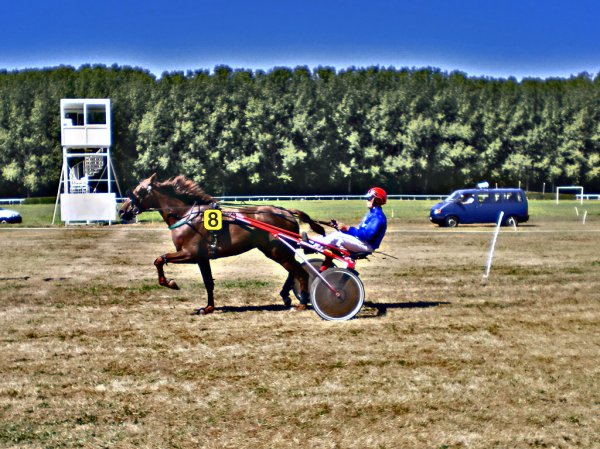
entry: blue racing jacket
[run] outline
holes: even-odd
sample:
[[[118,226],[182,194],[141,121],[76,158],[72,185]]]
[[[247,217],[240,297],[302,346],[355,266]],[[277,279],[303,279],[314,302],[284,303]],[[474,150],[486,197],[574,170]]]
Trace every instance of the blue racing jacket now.
[[[357,227],[351,227],[343,233],[349,234],[369,244],[374,250],[379,247],[387,229],[387,220],[385,215],[380,207],[372,207]]]

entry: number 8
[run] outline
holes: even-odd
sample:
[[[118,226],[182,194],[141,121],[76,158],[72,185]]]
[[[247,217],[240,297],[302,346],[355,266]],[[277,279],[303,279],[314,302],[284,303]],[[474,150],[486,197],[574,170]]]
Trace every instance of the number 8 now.
[[[207,230],[218,230],[222,229],[222,211],[215,209],[209,209],[205,210],[203,214],[204,226]]]

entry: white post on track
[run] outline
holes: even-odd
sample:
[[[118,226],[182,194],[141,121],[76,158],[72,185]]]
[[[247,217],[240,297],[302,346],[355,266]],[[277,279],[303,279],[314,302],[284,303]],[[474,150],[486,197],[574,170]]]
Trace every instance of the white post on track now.
[[[483,276],[483,282],[487,282],[491,268],[493,257],[494,252],[497,239],[504,215],[504,211],[501,211],[498,218],[497,225],[495,229],[488,256],[485,272]]]

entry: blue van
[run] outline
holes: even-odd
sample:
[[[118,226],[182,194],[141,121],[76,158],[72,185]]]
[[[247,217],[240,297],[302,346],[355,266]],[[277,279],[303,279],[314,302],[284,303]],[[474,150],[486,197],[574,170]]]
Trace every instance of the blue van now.
[[[527,222],[529,218],[528,211],[528,202],[523,189],[512,188],[486,189],[471,189],[457,190],[443,201],[433,206],[430,211],[430,221],[441,226],[455,227],[460,223],[464,224],[481,223],[496,223],[501,211],[504,211],[503,224],[512,226],[523,222]]]

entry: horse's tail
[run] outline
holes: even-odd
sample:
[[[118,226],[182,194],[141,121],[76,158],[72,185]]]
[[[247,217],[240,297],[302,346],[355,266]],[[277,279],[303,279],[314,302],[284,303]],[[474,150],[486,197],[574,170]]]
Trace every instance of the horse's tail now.
[[[310,228],[315,232],[323,236],[325,235],[325,231],[323,227],[313,220],[312,220],[308,214],[299,210],[295,209],[289,209],[289,213],[290,212],[302,222],[309,224]]]

